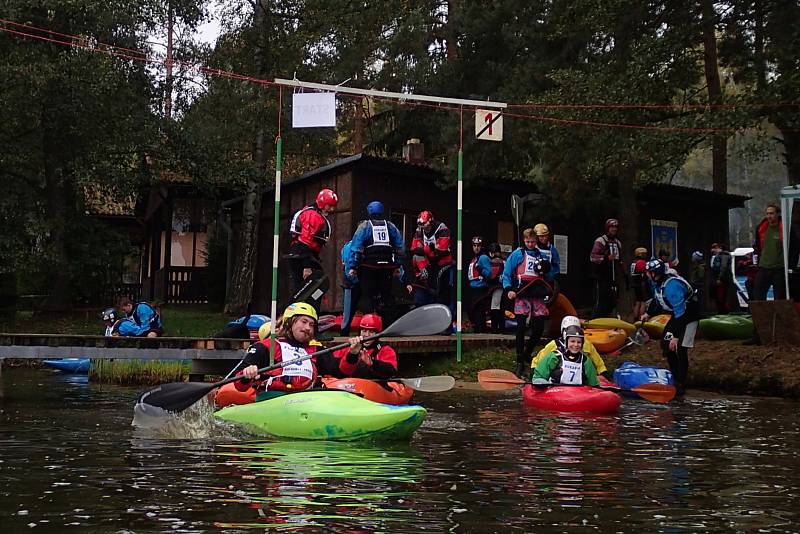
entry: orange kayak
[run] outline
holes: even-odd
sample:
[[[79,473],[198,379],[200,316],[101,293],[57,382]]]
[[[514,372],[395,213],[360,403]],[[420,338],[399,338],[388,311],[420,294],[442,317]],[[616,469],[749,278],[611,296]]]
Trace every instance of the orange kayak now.
[[[339,379],[332,377],[323,377],[322,380],[326,388],[343,390],[363,396],[365,399],[382,404],[401,405],[407,404],[410,400],[413,394],[413,389],[406,385],[398,382],[384,382],[365,379],[353,378],[345,378]]]
[[[625,343],[627,339],[627,333],[621,329],[594,329],[590,328],[585,330],[585,336],[594,346],[600,353],[605,354],[613,352],[620,349]]]
[[[218,389],[215,398],[215,403],[218,408],[222,408],[231,405],[239,405],[248,404],[254,402],[256,397],[256,391],[252,387],[245,391],[240,391],[235,388],[234,383],[228,383]]]

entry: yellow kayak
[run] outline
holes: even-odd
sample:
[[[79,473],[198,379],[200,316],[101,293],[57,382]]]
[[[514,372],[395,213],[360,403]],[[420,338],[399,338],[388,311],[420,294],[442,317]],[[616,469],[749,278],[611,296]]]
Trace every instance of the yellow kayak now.
[[[626,342],[628,335],[624,329],[601,329],[589,328],[585,330],[585,336],[601,354],[606,354],[614,352],[620,349]]]
[[[597,329],[620,329],[624,330],[628,336],[632,335],[636,329],[635,325],[623,320],[609,317],[610,318],[598,318],[592,319],[586,322],[586,328]]]
[[[637,321],[636,326],[642,326],[651,338],[659,338],[663,335],[664,327],[671,318],[671,314],[661,314],[653,317],[643,324],[641,321]]]

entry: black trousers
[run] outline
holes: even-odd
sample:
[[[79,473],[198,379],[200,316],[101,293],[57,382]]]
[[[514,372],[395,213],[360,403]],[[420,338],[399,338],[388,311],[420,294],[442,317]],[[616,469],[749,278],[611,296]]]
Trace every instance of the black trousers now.
[[[515,339],[517,363],[525,363],[528,367],[530,365],[534,348],[541,338],[544,328],[545,316],[531,317],[531,337],[525,342],[525,336],[527,329],[527,315],[516,314],[515,317],[517,322],[516,339]]]
[[[360,289],[360,293],[357,303],[357,309],[364,313],[369,313],[380,312],[380,308],[392,305],[394,300],[392,292],[392,287],[394,268],[378,268],[362,267],[358,269],[358,274]]]
[[[469,318],[474,327],[475,332],[481,333],[486,331],[486,317],[491,305],[491,294],[495,287],[490,287],[477,288],[470,287],[470,306],[468,312]]]
[[[617,305],[618,295],[618,290],[614,281],[601,279],[596,279],[594,291],[595,295],[592,317],[611,317],[613,312]]]
[[[685,390],[687,386],[689,364],[688,357],[688,348],[679,345],[675,352],[669,350],[667,342],[662,342],[662,351],[668,362],[669,367],[675,381],[677,390],[682,394]]]
[[[786,297],[786,287],[785,274],[782,267],[776,268],[759,268],[755,277],[752,300],[766,300],[769,288],[773,287],[774,296],[775,300],[784,300]]]

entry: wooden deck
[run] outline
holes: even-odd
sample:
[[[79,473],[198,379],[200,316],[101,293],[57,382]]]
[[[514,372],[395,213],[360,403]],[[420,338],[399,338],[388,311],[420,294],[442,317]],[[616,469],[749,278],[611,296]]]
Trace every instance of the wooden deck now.
[[[27,359],[71,358],[114,359],[167,359],[192,360],[192,374],[195,379],[205,374],[226,374],[230,368],[244,356],[244,351],[250,344],[249,340],[170,337],[151,338],[45,334],[20,334],[0,333],[0,363],[4,358]],[[411,337],[388,337],[381,340],[385,344],[390,344],[400,355],[411,354],[456,353],[456,335]],[[489,334],[462,334],[462,346],[464,350],[481,347],[508,347],[514,345],[514,336]],[[347,342],[347,337],[337,337],[323,344],[329,346]]]

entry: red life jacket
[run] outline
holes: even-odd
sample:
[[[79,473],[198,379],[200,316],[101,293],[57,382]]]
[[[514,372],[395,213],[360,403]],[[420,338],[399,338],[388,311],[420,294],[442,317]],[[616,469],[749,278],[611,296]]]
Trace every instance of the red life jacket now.
[[[307,245],[310,249],[318,254],[331,235],[331,226],[329,221],[325,215],[318,209],[312,206],[306,206],[293,215],[290,225],[290,231],[293,241],[298,241]]]
[[[538,271],[541,258],[530,253],[523,249],[523,261],[520,262],[516,269],[517,280],[521,283],[525,283],[542,278]]]

